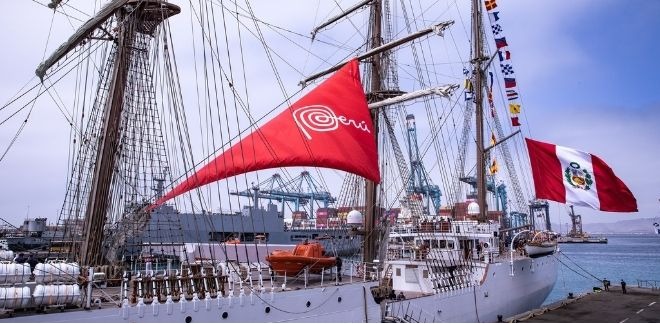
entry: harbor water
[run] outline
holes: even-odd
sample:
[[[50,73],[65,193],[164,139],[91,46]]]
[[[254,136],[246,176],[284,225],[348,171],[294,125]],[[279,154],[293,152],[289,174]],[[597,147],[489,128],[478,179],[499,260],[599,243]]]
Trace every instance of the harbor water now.
[[[632,235],[632,234],[606,235],[609,240],[608,244],[560,244],[560,252],[557,256],[560,262],[560,266],[557,281],[553,290],[544,303],[548,304],[566,298],[569,293],[577,294],[593,290],[593,286],[602,288],[602,281],[605,277],[614,285],[619,285],[622,279],[630,286],[636,286],[639,280],[654,280],[660,284],[660,235],[646,234]]]

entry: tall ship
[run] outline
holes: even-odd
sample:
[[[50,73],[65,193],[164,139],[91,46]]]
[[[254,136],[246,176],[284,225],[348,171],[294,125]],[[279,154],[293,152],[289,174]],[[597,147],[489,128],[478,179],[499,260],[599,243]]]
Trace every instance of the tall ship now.
[[[318,9],[332,12],[311,25],[299,23],[309,18],[270,15],[271,22],[258,16],[283,9],[281,5],[210,1],[179,5],[159,0],[110,0],[37,67],[38,85],[53,87],[68,76],[77,80],[71,99],[71,166],[58,223],[61,232],[42,261],[33,267],[26,263],[3,263],[2,306],[13,322],[413,322],[497,322],[541,305],[555,285],[558,269],[556,236],[550,229],[548,202],[536,199],[526,186],[528,162],[512,153],[526,150],[518,118],[520,107],[508,50],[495,1],[401,4],[384,0],[362,0],[344,8],[328,3]],[[260,187],[266,174],[276,172],[289,180],[300,170],[319,176],[325,189],[338,192],[333,211],[326,207],[313,221],[294,213],[291,225],[285,224],[283,206],[290,202],[276,191]],[[55,10],[71,3],[53,0],[50,6]]]

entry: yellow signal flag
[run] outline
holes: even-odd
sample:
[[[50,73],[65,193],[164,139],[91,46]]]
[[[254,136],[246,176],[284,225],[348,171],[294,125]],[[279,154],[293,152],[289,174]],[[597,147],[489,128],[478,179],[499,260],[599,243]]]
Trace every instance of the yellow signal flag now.
[[[510,102],[509,107],[511,114],[519,114],[521,110],[521,105],[519,104],[511,103]]]
[[[490,143],[491,145],[495,145],[495,144],[497,141],[494,133],[492,131],[491,133]]]
[[[497,173],[499,170],[499,168],[496,159],[493,159],[492,163],[489,168],[490,169],[490,173],[493,174]]]
[[[465,85],[464,85],[466,92],[472,92],[473,88],[472,84],[471,79],[467,78],[469,79],[465,79]]]

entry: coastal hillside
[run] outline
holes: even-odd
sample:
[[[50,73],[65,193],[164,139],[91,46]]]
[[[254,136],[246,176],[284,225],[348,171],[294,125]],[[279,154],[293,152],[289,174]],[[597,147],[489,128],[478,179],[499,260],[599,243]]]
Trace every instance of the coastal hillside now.
[[[636,219],[628,219],[610,223],[583,223],[583,230],[589,233],[596,234],[602,233],[607,234],[653,234],[653,222],[660,222],[660,220],[652,218],[638,218]],[[558,224],[552,224],[554,230],[558,232],[565,233],[570,229],[570,222],[567,222],[560,225]]]

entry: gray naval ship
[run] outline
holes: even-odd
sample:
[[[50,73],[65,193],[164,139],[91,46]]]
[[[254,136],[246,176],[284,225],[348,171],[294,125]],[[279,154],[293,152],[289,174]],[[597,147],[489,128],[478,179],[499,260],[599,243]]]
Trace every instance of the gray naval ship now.
[[[317,240],[322,243],[326,251],[330,254],[342,256],[353,255],[359,251],[362,243],[360,237],[353,235],[349,235],[349,229],[345,226],[330,228],[318,228],[314,226],[305,226],[301,223],[287,224],[283,215],[276,204],[267,203],[265,207],[244,206],[241,212],[229,213],[181,213],[173,205],[163,205],[151,212],[145,230],[141,231],[140,235],[130,238],[131,244],[125,246],[159,246],[163,244],[179,245],[212,244],[224,243],[239,244],[248,249],[262,249],[266,252],[266,247],[290,248],[306,240]],[[257,257],[262,261],[266,253],[262,253]],[[130,255],[127,250],[122,255]],[[223,256],[221,260],[227,259]],[[257,250],[253,254],[258,254]]]
[[[151,256],[165,255],[179,255],[185,251],[191,252],[190,259],[234,260],[239,261],[257,260],[263,262],[266,255],[274,249],[293,248],[296,244],[310,240],[320,241],[328,254],[341,256],[355,255],[360,250],[362,243],[361,236],[349,235],[349,228],[337,216],[337,208],[319,208],[314,222],[307,220],[307,212],[294,212],[294,218],[287,224],[282,210],[278,210],[278,205],[269,201],[262,208],[258,188],[252,187],[252,205],[245,205],[240,212],[216,212],[188,213],[177,210],[175,206],[168,204],[161,205],[147,214],[145,224],[136,229],[133,223],[115,227],[115,233],[107,236],[115,237],[114,242],[109,244],[110,248],[122,246],[114,253],[121,257],[147,255]],[[217,246],[221,243],[228,243],[233,246],[241,246],[241,249],[223,249],[227,252],[219,254],[208,249],[200,249],[200,246]],[[163,181],[157,181],[154,189],[157,198],[163,195]],[[130,235],[125,233],[128,227]]]

